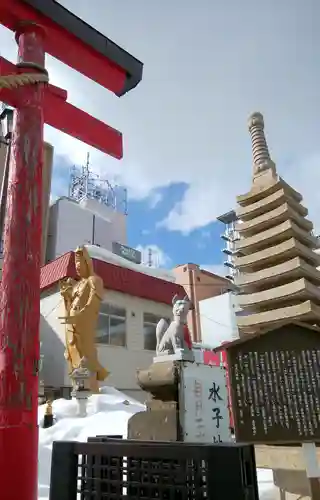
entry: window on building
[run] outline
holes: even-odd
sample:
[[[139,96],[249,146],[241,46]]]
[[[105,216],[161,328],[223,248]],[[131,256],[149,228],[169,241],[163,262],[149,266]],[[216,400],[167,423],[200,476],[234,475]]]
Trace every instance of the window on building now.
[[[143,321],[144,343],[144,349],[149,350],[156,351],[156,327],[158,323],[162,317],[149,313],[144,313]],[[167,318],[163,318],[170,324],[171,320]]]
[[[103,303],[101,307],[98,320],[96,341],[100,344],[112,345],[124,347],[126,346],[126,309],[117,307],[110,304]]]

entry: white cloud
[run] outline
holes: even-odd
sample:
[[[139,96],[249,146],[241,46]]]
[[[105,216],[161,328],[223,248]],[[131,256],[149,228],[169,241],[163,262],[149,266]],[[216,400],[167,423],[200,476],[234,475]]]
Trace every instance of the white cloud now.
[[[151,260],[151,267],[169,268],[171,266],[172,262],[171,258],[158,246],[154,244],[144,245],[146,246],[139,245],[135,248],[142,253],[142,262],[147,265],[148,265]]]
[[[156,208],[158,204],[162,201],[163,197],[163,196],[161,193],[154,191],[149,198],[149,204],[151,209],[152,209]]]
[[[291,0],[260,2],[253,0],[219,2],[186,0],[156,4],[147,0],[100,2],[94,10],[87,1],[63,0],[63,4],[144,62],[143,82],[133,91],[120,99],[48,56],[47,64],[52,82],[68,90],[69,101],[124,133],[124,160],[119,162],[95,151],[91,154],[92,164],[103,176],[126,185],[132,198],[140,199],[148,197],[152,206],[159,188],[177,182],[184,182],[189,186],[183,197],[163,219],[165,228],[186,232],[208,223],[234,206],[236,196],[250,189],[251,164],[250,141],[246,128],[246,118],[251,111],[259,110],[265,113],[267,135],[273,159],[277,163],[279,172],[303,194],[311,215],[319,225],[320,199],[318,195],[320,147],[318,143],[320,107],[320,68],[317,64],[320,33],[315,24],[320,14],[320,3],[315,0]],[[84,163],[88,147],[47,127],[46,135],[58,153],[67,155],[72,163]],[[0,28],[1,54],[14,61],[17,50],[12,33]]]

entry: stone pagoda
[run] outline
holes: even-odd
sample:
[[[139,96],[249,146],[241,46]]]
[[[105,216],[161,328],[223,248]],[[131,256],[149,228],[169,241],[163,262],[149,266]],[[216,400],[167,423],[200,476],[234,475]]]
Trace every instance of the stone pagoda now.
[[[302,204],[302,196],[277,175],[275,163],[271,160],[264,132],[264,121],[261,113],[254,113],[249,120],[249,129],[252,143],[253,159],[253,177],[251,190],[247,193],[237,197],[237,215],[239,220],[236,225],[239,236],[236,246],[235,266],[238,272],[235,281],[239,288],[238,304],[243,311],[237,319],[240,334],[257,332],[274,326],[284,321],[297,320],[320,325],[320,273],[317,269],[320,264],[320,255],[314,251],[319,245],[317,238],[313,234],[313,223],[307,219],[308,211]]]

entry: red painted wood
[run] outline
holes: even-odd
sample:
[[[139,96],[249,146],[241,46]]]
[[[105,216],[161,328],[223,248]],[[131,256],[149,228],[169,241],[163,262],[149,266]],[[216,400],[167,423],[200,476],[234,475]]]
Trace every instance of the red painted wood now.
[[[44,113],[45,123],[95,148],[117,159],[123,158],[123,144],[121,132],[109,126],[69,103],[57,98],[51,93],[45,94]]]
[[[125,71],[106,59],[103,55],[97,53],[70,33],[56,25],[53,21],[42,15],[20,0],[0,0],[0,23],[10,29],[15,31],[17,24],[23,20],[28,20],[45,27],[46,31],[46,38],[44,41],[44,47],[45,51],[72,68],[86,76],[90,79],[97,82],[105,88],[115,93],[120,92],[123,88],[126,77]]]
[[[15,124],[13,133],[4,239],[4,257],[0,307],[0,478],[1,498],[8,500],[35,500],[37,496],[38,430],[37,423],[38,397],[38,377],[37,370],[39,355],[41,221],[43,132],[43,85],[22,86],[16,91],[19,98],[18,106],[15,112]],[[18,34],[19,61],[34,62],[44,67],[45,58],[41,31],[33,26],[32,31],[26,27]]]
[[[122,136],[121,132],[109,126],[67,102],[67,91],[58,87],[49,84],[46,86],[44,94],[44,121],[49,125],[105,153],[118,159],[121,159],[123,155]],[[13,107],[17,107],[18,103],[18,94],[9,89],[0,89],[0,100]],[[0,75],[4,76],[7,75],[16,74],[20,72],[16,66],[2,57],[0,57]]]

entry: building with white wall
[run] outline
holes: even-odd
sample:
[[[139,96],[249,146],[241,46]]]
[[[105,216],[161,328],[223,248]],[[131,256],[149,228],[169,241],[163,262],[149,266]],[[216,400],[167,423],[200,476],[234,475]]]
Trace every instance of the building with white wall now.
[[[176,279],[176,282],[183,286],[194,307],[188,314],[188,325],[192,340],[196,343],[203,343],[201,321],[200,303],[204,300],[219,296],[234,288],[233,284],[227,279],[221,276],[200,268],[199,264],[189,263],[175,267],[172,271]]]
[[[152,362],[155,352],[156,341],[155,332],[156,325],[161,317],[170,320],[172,312],[172,299],[175,294],[184,295],[184,288],[172,282],[168,273],[133,264],[115,255],[113,262],[109,262],[109,252],[91,246],[87,247],[93,259],[95,271],[103,280],[105,287],[105,295],[101,306],[97,334],[97,345],[99,360],[111,373],[106,382],[131,396],[143,401],[144,395],[136,383],[136,369],[147,368]],[[65,327],[60,323],[59,316],[63,316],[63,305],[58,286],[59,281],[66,277],[75,278],[74,253],[68,252],[43,267],[41,273],[41,322],[40,331],[43,359],[43,379],[46,388],[60,389],[68,395],[71,385],[64,356],[65,338]]]
[[[214,348],[220,345],[224,342],[232,341],[239,337],[236,319],[236,306],[234,302],[234,293],[230,291],[227,291],[219,295],[202,300],[199,303],[199,308],[201,329],[202,343],[209,347]]]
[[[46,262],[50,262],[58,257],[82,244],[91,244],[96,245],[111,251],[113,242],[118,242],[123,244],[127,244],[126,216],[124,213],[118,212],[94,199],[84,199],[79,202],[73,199],[65,197],[61,197],[56,202],[51,205],[49,214],[48,235],[46,258]]]

